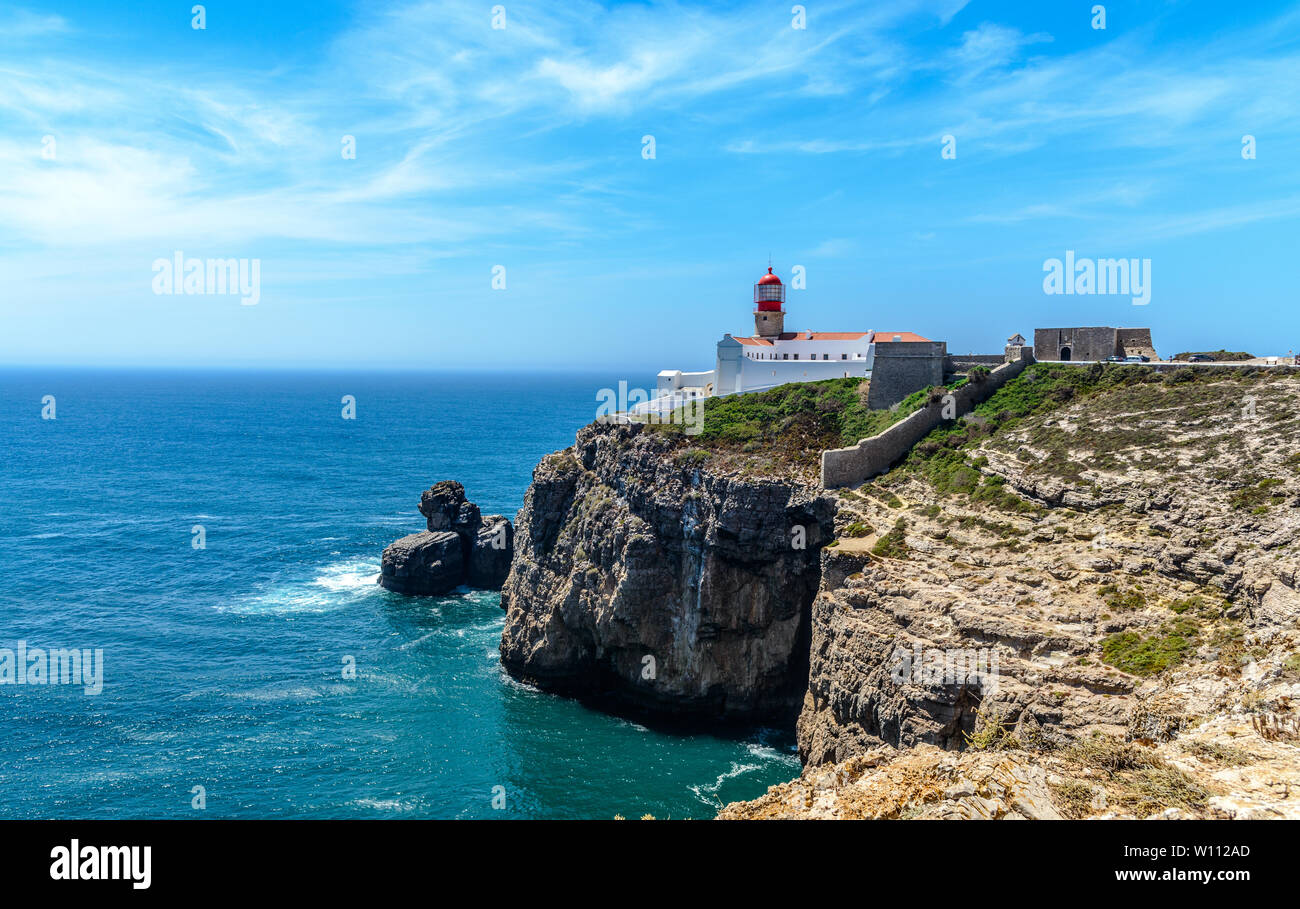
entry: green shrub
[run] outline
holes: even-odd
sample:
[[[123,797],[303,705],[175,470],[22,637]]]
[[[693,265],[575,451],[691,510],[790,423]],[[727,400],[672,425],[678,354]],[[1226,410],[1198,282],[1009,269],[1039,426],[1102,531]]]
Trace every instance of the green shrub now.
[[[1284,480],[1274,477],[1263,479],[1233,493],[1229,499],[1229,504],[1235,509],[1249,508],[1255,513],[1262,513],[1260,509],[1267,510],[1267,505],[1280,503],[1286,499],[1285,493],[1277,492],[1271,492],[1277,487],[1283,485]]]
[[[872,555],[885,558],[905,558],[909,550],[905,541],[906,523],[903,518],[899,518],[892,529],[887,533],[879,538],[871,550]]]
[[[694,448],[678,452],[675,456],[675,460],[678,466],[689,468],[697,467],[701,466],[709,460],[712,456],[710,452],[702,449]]]
[[[1146,637],[1132,630],[1109,635],[1102,643],[1102,657],[1104,662],[1132,675],[1147,676],[1154,675],[1182,662],[1194,652],[1198,643],[1199,625],[1193,620],[1181,617],[1164,624],[1157,633]]]

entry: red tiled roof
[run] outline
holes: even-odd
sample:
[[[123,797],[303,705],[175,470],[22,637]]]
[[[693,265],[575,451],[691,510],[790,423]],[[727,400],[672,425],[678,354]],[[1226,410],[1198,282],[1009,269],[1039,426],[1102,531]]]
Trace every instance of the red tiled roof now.
[[[779,335],[778,339],[784,341],[804,340],[825,341],[849,341],[862,339],[867,336],[869,332],[811,332],[811,338],[809,332],[787,332]],[[772,338],[736,337],[735,340],[744,345],[759,346],[773,346]]]
[[[887,342],[892,341],[897,337],[903,342],[929,342],[929,339],[912,332],[902,331],[875,331],[872,341],[878,341]]]

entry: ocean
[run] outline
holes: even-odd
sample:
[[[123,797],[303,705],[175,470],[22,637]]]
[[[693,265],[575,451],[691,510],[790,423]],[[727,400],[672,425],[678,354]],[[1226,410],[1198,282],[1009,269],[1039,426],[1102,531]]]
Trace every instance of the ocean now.
[[[424,526],[415,506],[421,491],[439,479],[458,479],[483,511],[516,515],[538,458],[570,444],[577,429],[595,416],[597,389],[618,384],[602,376],[247,372],[151,372],[6,369],[0,380],[0,650],[102,650],[102,692],[71,684],[0,684],[0,815],[6,818],[635,818],[708,818],[727,801],[752,798],[800,770],[789,729],[716,734],[656,730],[517,683],[500,669],[497,649],[504,616],[495,592],[465,591],[443,598],[406,598],[376,585],[383,546]],[[344,397],[355,398],[355,420],[343,420]]]

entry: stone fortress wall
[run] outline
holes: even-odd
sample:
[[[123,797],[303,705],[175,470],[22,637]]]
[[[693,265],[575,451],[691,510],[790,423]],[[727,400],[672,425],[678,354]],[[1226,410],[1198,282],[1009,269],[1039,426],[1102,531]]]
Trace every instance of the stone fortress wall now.
[[[860,440],[856,445],[846,448],[829,450],[822,452],[822,486],[827,489],[858,484],[885,471],[909,452],[914,445],[935,428],[946,421],[943,415],[944,405],[942,399],[936,399],[876,436]],[[976,377],[951,393],[955,402],[955,417],[962,417],[1008,381],[1021,373],[1035,359],[1027,348],[1019,359],[999,366],[983,378]]]
[[[944,381],[947,356],[945,342],[910,342],[876,341],[867,404],[870,409],[888,409],[916,391],[929,386],[941,385]]]
[[[1119,345],[1118,330],[1111,327],[1073,327],[1063,328],[1034,329],[1034,351],[1037,359],[1047,361],[1104,361],[1109,357],[1124,354]]]

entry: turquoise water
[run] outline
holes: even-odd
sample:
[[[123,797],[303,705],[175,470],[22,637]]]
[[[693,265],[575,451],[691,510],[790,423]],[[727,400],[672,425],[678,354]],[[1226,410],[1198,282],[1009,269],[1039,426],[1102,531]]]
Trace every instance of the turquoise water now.
[[[383,545],[422,526],[414,506],[421,490],[437,479],[458,478],[485,512],[516,513],[539,456],[570,444],[575,430],[593,417],[603,377],[0,372],[0,646],[101,648],[106,672],[101,695],[70,685],[0,685],[0,810],[6,818],[194,817],[194,788],[204,787],[204,816],[513,818],[710,817],[722,802],[753,797],[799,772],[788,734],[764,729],[735,737],[662,733],[520,685],[501,672],[496,652],[503,619],[496,593],[468,592],[444,598],[403,598],[375,585]],[[356,396],[357,420],[341,419],[343,395]],[[55,395],[56,420],[41,420],[43,396]],[[191,547],[193,526],[206,530],[206,550]],[[343,676],[347,658],[355,660],[356,678]]]

